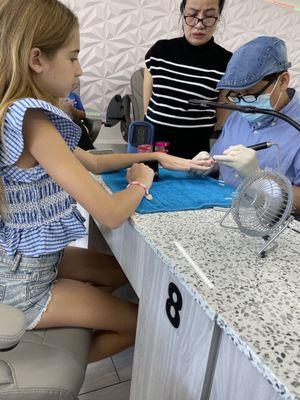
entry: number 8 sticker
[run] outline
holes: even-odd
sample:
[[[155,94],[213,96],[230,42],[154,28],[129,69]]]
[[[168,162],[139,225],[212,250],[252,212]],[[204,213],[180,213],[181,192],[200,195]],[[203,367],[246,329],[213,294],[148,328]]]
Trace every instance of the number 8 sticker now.
[[[179,312],[182,308],[182,296],[177,286],[172,282],[169,284],[168,291],[169,297],[166,302],[166,313],[170,322],[176,329],[179,327],[180,323],[180,316]]]

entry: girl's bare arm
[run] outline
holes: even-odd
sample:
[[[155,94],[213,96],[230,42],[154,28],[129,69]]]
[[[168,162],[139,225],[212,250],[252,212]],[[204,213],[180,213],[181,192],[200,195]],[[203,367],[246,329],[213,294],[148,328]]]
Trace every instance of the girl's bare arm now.
[[[106,226],[111,228],[115,228],[119,226],[133,213],[143,197],[144,191],[142,187],[138,186],[132,186],[127,189],[111,195],[106,192],[74,155],[68,147],[59,133],[46,117],[42,110],[30,110],[26,112],[23,128],[25,143],[25,151],[29,152],[54,180],[79,203],[97,220]],[[141,164],[135,167],[135,175],[134,179],[138,180],[147,186],[151,186],[153,175],[153,171],[143,164]]]

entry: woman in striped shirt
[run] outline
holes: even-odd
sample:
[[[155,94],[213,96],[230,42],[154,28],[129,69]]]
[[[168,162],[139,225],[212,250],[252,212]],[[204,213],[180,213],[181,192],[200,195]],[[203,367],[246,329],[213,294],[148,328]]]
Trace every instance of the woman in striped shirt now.
[[[216,115],[214,109],[197,109],[188,105],[188,100],[195,98],[216,101],[219,97],[219,92],[216,87],[224,72],[232,54],[214,42],[213,34],[215,30],[226,0],[183,0],[181,4],[181,14],[183,18],[183,24],[184,36],[168,40],[160,40],[148,51],[145,57],[146,65],[144,77],[144,100],[145,120],[155,125],[155,141],[169,141],[169,153],[183,157],[192,158],[201,150],[209,151],[209,140],[213,133],[216,122]]]

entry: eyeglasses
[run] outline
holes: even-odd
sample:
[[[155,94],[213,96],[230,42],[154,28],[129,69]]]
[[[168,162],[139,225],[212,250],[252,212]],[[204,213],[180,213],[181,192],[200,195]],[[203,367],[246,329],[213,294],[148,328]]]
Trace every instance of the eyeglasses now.
[[[276,78],[268,82],[263,88],[256,92],[251,94],[242,95],[238,95],[234,93],[231,91],[225,96],[230,102],[235,103],[240,103],[241,99],[242,100],[246,103],[254,103],[261,94],[276,81],[278,77],[276,75]]]
[[[191,27],[195,27],[200,21],[205,28],[212,27],[214,26],[219,18],[220,17],[211,17],[199,18],[192,16],[184,16],[185,23],[189,26]]]

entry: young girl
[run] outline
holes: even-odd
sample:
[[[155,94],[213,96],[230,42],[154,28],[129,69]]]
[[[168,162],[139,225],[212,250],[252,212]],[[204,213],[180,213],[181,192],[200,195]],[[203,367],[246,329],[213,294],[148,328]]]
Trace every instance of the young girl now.
[[[101,359],[132,345],[134,341],[137,310],[135,305],[115,297],[109,294],[124,282],[125,278],[114,257],[82,249],[65,247],[72,241],[85,235],[83,219],[74,205],[73,198],[79,203],[98,221],[110,228],[117,228],[133,213],[152,183],[153,171],[139,161],[155,159],[166,168],[187,170],[191,168],[206,169],[209,163],[186,160],[159,153],[147,154],[94,156],[76,147],[81,131],[59,107],[59,98],[66,97],[76,84],[82,72],[78,61],[79,45],[79,32],[77,19],[69,9],[57,0],[1,0],[0,7],[0,114],[1,134],[0,157],[1,189],[0,250],[0,301],[22,309],[27,317],[27,329],[67,326],[91,328],[94,332],[90,353],[90,361]],[[98,173],[129,167],[127,174],[128,188],[113,195],[108,194],[88,172]]]

